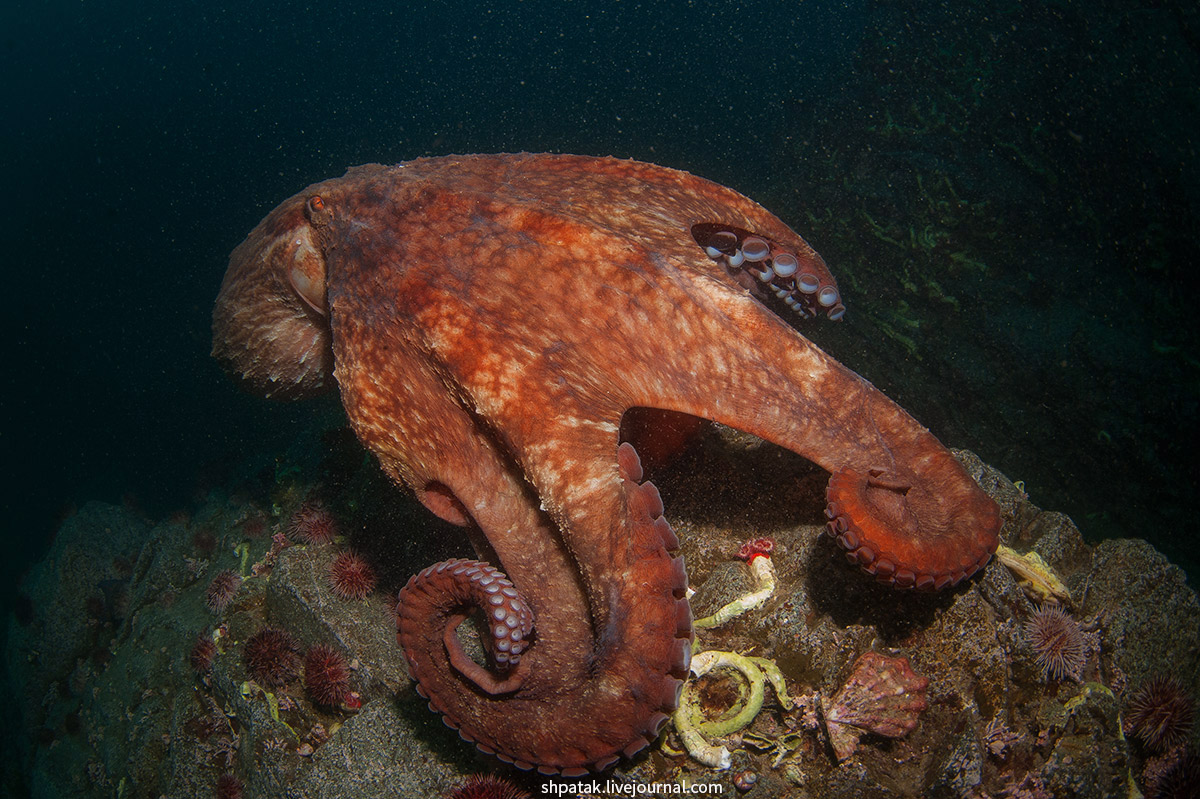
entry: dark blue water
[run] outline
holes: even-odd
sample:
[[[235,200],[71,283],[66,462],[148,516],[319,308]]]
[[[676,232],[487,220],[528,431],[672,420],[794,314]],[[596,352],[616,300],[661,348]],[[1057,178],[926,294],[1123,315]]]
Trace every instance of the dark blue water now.
[[[129,503],[155,518],[185,507],[249,449],[283,448],[312,410],[243,397],[209,357],[209,312],[230,251],[276,201],[361,161],[394,162],[432,153],[550,150],[635,157],[683,168],[733,186],[763,202],[810,239],[840,275],[850,313],[840,329],[813,337],[884,388],[951,445],[967,446],[1027,485],[1038,504],[1070,512],[1089,537],[1142,536],[1194,568],[1197,390],[1200,361],[1193,312],[1197,286],[1197,25],[1195,11],[1128,4],[982,7],[963,12],[899,3],[445,3],[403,8],[399,5],[163,3],[45,4],[6,9],[0,26],[0,144],[6,181],[0,244],[5,260],[3,447],[9,465],[2,494],[6,548],[0,592],[10,600],[19,574],[44,548],[62,516],[89,499]]]
[[[598,4],[588,11],[553,3],[348,7],[342,4],[239,4],[236,11],[205,3],[59,4],[6,10],[1,43],[0,132],[9,199],[3,233],[9,308],[5,316],[4,447],[12,460],[3,494],[6,537],[21,558],[7,561],[0,591],[11,597],[16,576],[72,507],[90,499],[125,500],[156,516],[187,505],[211,464],[237,456],[238,448],[288,440],[289,426],[309,413],[243,398],[209,358],[209,313],[229,252],[270,207],[306,184],[366,161],[395,162],[430,153],[551,150],[635,156],[691,169],[751,190],[770,168],[772,146],[784,132],[788,104],[823,91],[848,64],[861,21],[853,9],[765,4],[751,13],[717,3]]]

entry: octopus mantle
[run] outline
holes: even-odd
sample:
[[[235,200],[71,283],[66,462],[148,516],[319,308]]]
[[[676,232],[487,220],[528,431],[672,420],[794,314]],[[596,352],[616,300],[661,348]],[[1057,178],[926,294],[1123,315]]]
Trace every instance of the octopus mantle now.
[[[689,664],[692,634],[685,568],[657,491],[643,476],[638,452],[620,439],[621,418],[632,407],[678,412],[730,425],[800,454],[830,470],[828,526],[851,560],[883,582],[929,590],[955,584],[982,568],[996,547],[999,511],[945,448],[897,405],[796,332],[779,314],[842,316],[836,283],[818,254],[776,217],[730,189],[672,169],[617,159],[525,154],[431,158],[389,167],[369,164],[308,188],[275,208],[234,252],[214,312],[214,354],[263,394],[296,398],[336,384],[355,432],[396,482],[406,484],[438,516],[464,526],[481,560],[451,560],[416,574],[399,596],[397,634],[420,692],[462,737],[521,767],[573,775],[605,767],[651,743],[675,707]],[[455,631],[472,613],[487,619],[486,659],[467,655]]]

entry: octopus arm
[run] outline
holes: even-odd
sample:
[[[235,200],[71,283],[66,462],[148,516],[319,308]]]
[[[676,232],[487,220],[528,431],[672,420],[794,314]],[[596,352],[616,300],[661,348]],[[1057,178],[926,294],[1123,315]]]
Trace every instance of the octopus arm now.
[[[373,301],[367,293],[344,289],[333,298],[333,326],[338,380],[352,425],[391,475],[409,484],[438,515],[466,523],[503,573],[491,573],[489,564],[458,563],[424,570],[402,591],[398,605],[398,637],[422,693],[450,726],[481,749],[522,766],[572,775],[607,766],[623,753],[633,753],[655,738],[674,706],[689,662],[691,631],[683,561],[671,554],[679,544],[662,514],[662,503],[654,486],[643,482],[639,459],[630,445],[617,446],[616,425],[579,421],[587,416],[524,388],[517,403],[506,409],[491,380],[463,380],[467,372],[440,361],[412,322],[389,310],[358,313],[358,305]],[[510,584],[530,613],[531,629],[520,637],[525,648],[516,667],[499,668],[495,650],[510,641],[488,637],[489,662],[467,662],[454,637],[454,628],[487,604],[486,590],[497,576]],[[523,407],[556,407],[540,429],[528,421],[507,418]]]

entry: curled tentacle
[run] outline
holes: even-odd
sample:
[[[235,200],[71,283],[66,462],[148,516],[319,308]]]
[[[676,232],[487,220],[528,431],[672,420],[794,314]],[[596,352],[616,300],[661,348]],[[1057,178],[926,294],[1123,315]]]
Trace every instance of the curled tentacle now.
[[[411,578],[400,594],[397,610],[398,641],[404,648],[422,637],[420,630],[429,625],[444,625],[443,640],[451,665],[461,674],[491,695],[506,693],[519,689],[526,674],[518,668],[521,655],[528,645],[533,628],[533,614],[513,585],[501,571],[483,562],[465,559],[452,559],[431,566]],[[456,633],[458,627],[473,607],[482,610],[486,617],[490,635],[486,639],[492,664],[500,679],[476,662],[464,651]]]
[[[536,606],[540,625],[514,585],[496,568],[480,561],[457,559],[431,566],[413,577],[401,592],[397,609],[398,637],[419,692],[448,725],[483,751],[521,768],[571,776],[608,768],[622,756],[633,756],[655,739],[677,705],[690,662],[692,623],[683,558],[671,554],[680,544],[663,515],[663,502],[654,484],[644,481],[640,456],[628,443],[619,445],[616,454],[618,481],[611,486],[610,500],[623,505],[622,551],[629,560],[617,575],[647,592],[636,596],[614,584],[604,590],[606,618],[593,629],[576,625],[553,627],[554,607]],[[468,657],[454,631],[478,607],[488,612],[490,664],[486,667]],[[507,665],[497,655],[509,653]]]

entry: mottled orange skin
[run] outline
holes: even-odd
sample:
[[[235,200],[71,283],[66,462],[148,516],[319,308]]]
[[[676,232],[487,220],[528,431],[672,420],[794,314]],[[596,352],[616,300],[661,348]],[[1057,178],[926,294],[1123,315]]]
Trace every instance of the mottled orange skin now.
[[[887,486],[831,494],[833,529],[856,562],[928,588],[958,581],[984,564],[996,546],[997,508],[933,436],[876,389],[801,336],[705,254],[689,233],[693,223],[713,222],[743,227],[788,248],[805,263],[824,265],[808,245],[774,216],[734,191],[679,171],[631,161],[548,154],[428,158],[392,167],[371,165],[310,187],[276,208],[234,253],[214,314],[214,353],[261,390],[288,397],[310,393],[335,378],[351,424],[385,469],[443,518],[465,525],[481,558],[501,566],[534,611],[534,640],[504,693],[488,693],[448,664],[439,619],[423,634],[413,608],[400,607],[401,635],[412,670],[429,702],[468,738],[518,764],[571,774],[600,767],[647,744],[673,707],[686,665],[691,620],[681,596],[684,578],[655,491],[617,454],[620,419],[632,406],[665,409],[721,422],[786,447],[837,473],[887,475]]]

